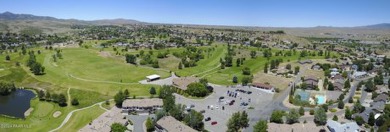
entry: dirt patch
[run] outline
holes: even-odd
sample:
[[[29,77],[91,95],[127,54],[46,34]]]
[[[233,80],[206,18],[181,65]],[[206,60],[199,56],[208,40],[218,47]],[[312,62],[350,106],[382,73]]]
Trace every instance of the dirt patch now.
[[[29,116],[34,109],[35,108],[29,108],[24,114],[25,117]]]
[[[279,90],[283,90],[287,88],[289,83],[294,80],[292,79],[294,78],[288,78],[280,76],[273,75],[267,74],[261,72],[254,75],[253,83],[254,82],[267,83],[267,82],[271,85],[275,87],[281,89]]]
[[[303,74],[304,77],[310,77],[310,76],[314,77],[318,77],[322,79],[326,78],[325,77],[324,72],[321,70],[317,70],[307,69]]]
[[[55,118],[59,117],[62,113],[60,111],[56,111],[53,115],[54,119]]]
[[[111,57],[112,56],[110,52],[106,51],[101,51],[100,53],[99,51],[99,56],[106,57]]]

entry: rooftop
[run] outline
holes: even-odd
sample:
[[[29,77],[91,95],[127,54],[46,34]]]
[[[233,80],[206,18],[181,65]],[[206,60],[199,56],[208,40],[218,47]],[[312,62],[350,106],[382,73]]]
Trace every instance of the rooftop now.
[[[299,132],[318,132],[322,129],[326,130],[324,126],[316,126],[313,122],[309,122],[304,124],[301,123],[297,123],[289,125],[290,124],[284,124],[268,123],[268,127],[267,131],[270,132],[292,132],[290,131]]]
[[[162,99],[154,98],[150,99],[127,99],[123,102],[122,106],[125,107],[147,107],[158,106],[162,106],[163,104],[163,103]]]
[[[360,128],[357,124],[356,122],[352,122],[343,124],[341,124],[338,122],[331,120],[327,120],[327,126],[330,131],[341,132],[355,132],[360,130]]]
[[[169,132],[197,132],[197,131],[188,126],[172,117],[173,116],[166,116],[157,121],[157,125],[161,126],[163,128]]]
[[[154,74],[152,75],[146,76],[147,79],[155,79],[160,78],[160,76],[156,74]]]

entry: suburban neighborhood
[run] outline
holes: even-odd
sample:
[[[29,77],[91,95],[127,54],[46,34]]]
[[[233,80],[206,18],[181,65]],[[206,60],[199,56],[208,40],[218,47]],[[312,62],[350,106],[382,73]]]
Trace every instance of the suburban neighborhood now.
[[[0,2],[0,132],[212,132],[390,132],[390,7],[390,2],[385,0],[371,1],[282,1],[211,1],[193,0],[179,1],[169,0],[159,1],[127,0],[108,1],[104,0],[90,1],[37,0],[37,1],[5,0]]]

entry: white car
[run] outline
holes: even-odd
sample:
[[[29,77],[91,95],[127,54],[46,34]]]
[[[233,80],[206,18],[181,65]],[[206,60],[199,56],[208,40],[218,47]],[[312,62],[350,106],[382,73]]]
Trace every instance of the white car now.
[[[217,109],[219,109],[219,106],[217,105],[214,107]]]

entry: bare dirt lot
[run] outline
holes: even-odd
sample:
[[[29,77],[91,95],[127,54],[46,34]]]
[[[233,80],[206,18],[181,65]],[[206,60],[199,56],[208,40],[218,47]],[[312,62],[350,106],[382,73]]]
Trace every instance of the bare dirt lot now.
[[[271,85],[275,87],[280,89],[281,91],[287,88],[289,83],[294,80],[292,79],[294,78],[287,78],[279,76],[272,75],[263,73],[264,72],[260,72],[254,75],[253,83],[254,82],[267,83],[267,82]]]

